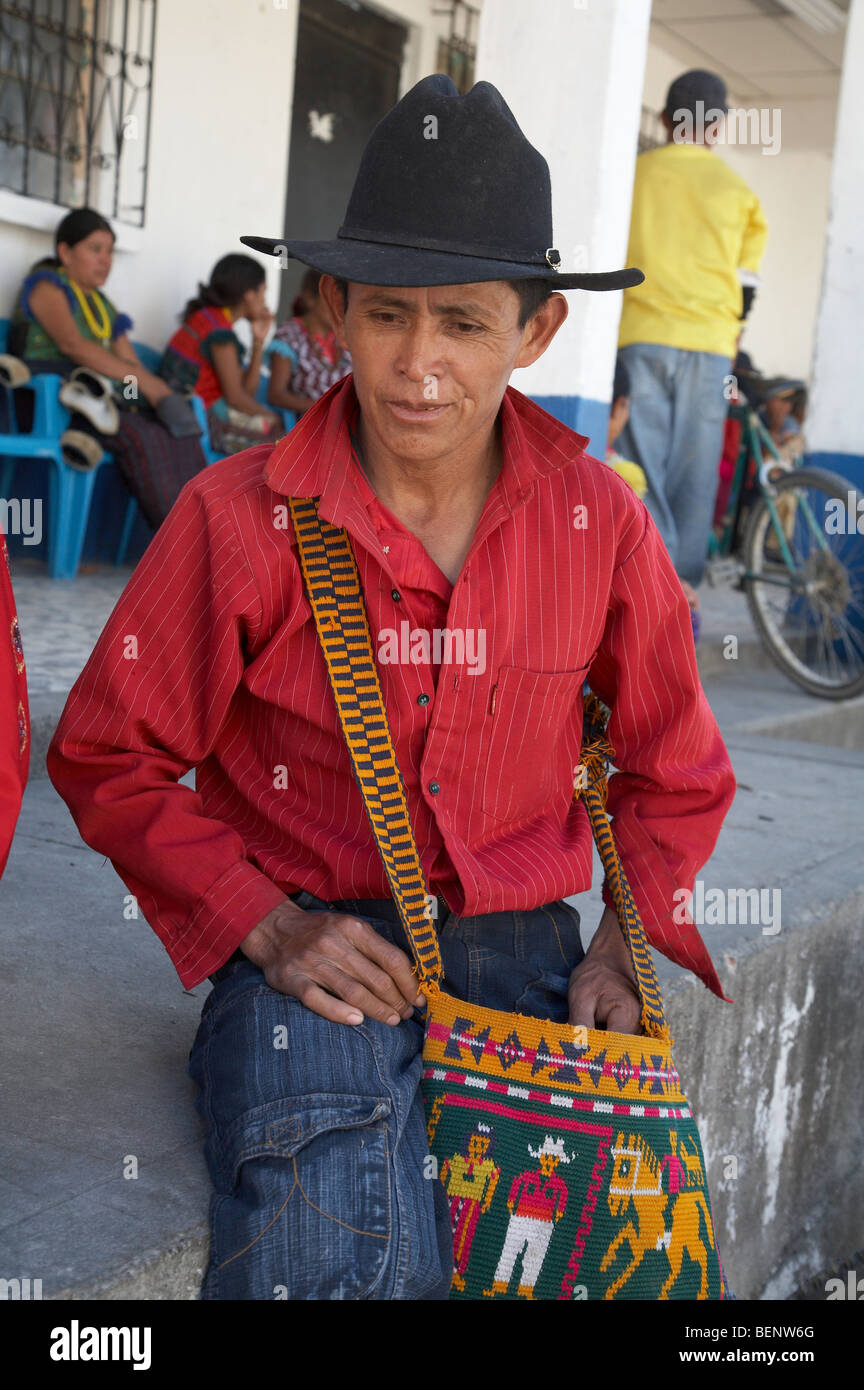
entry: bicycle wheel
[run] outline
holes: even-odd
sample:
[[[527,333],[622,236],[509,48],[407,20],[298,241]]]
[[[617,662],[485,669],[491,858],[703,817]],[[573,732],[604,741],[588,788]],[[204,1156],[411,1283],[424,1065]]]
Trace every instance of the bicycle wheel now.
[[[817,467],[791,470],[772,483],[772,498],[793,565],[790,572],[765,496],[758,497],[748,518],[743,547],[745,573],[743,581],[753,620],[773,660],[786,675],[811,694],[829,699],[846,699],[864,692],[864,539],[856,529],[858,495],[846,479]],[[827,524],[839,510],[826,505],[835,498],[842,503],[842,528],[834,535]]]

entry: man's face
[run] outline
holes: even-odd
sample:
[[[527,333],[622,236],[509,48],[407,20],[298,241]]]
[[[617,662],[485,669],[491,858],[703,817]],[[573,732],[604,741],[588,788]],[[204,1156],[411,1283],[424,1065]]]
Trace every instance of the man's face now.
[[[331,311],[338,337],[351,353],[355,385],[366,431],[393,456],[412,462],[429,462],[449,455],[490,433],[512,370],[538,358],[566,316],[566,302],[559,293],[523,328],[519,327],[520,300],[515,291],[504,282],[421,288],[394,288],[350,283],[347,311],[343,312],[342,298],[331,276],[322,276],[321,293]]]

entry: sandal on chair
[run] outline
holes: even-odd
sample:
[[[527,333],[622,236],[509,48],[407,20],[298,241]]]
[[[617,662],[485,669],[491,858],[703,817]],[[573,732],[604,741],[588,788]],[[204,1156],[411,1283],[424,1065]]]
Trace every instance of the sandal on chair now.
[[[78,367],[60,389],[59,399],[70,411],[82,414],[103,435],[112,435],[118,432],[120,420],[118,409],[112,397],[113,385],[109,379],[85,367]]]
[[[0,354],[0,385],[13,389],[28,384],[31,380],[31,373],[29,368],[21,359],[9,354]]]
[[[61,453],[65,463],[78,471],[85,472],[92,471],[99,463],[103,455],[102,445],[90,435],[78,430],[70,429],[63,432],[60,437]]]
[[[154,409],[157,418],[175,439],[189,437],[201,436],[202,430],[197,420],[192,406],[187,397],[177,393],[173,393],[163,398]]]

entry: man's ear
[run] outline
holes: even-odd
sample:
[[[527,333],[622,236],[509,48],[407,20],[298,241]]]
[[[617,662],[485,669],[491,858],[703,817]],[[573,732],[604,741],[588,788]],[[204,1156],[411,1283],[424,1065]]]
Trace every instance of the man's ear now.
[[[344,325],[346,310],[346,305],[341,291],[335,278],[328,274],[322,274],[319,284],[318,291],[329,312],[337,340],[342,348],[348,348],[344,335]]]
[[[544,353],[567,318],[569,310],[567,300],[561,292],[554,292],[529,321],[523,331],[523,340],[513,368],[529,366]]]

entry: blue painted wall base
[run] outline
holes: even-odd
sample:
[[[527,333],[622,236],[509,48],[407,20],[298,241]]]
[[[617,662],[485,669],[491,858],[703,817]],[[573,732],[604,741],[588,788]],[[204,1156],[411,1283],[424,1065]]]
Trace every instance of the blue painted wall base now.
[[[586,449],[591,455],[602,459],[605,455],[610,407],[608,403],[578,396],[551,396],[531,396],[532,400],[547,412],[578,433],[588,436],[590,442]]]
[[[805,455],[804,462],[809,466],[818,467],[829,470],[849,479],[850,483],[858,490],[864,493],[864,453],[857,454],[828,451],[814,451]]]

